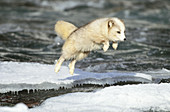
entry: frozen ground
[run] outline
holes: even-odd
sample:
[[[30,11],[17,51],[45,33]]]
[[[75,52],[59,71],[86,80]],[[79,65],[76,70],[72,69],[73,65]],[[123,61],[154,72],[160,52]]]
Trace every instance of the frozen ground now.
[[[170,84],[167,83],[163,84],[141,84],[137,85],[115,86],[108,87],[95,91],[86,93],[86,92],[71,93],[56,97],[49,98],[39,106],[34,108],[30,109],[24,104],[20,103],[13,107],[0,107],[0,112],[54,112],[58,111],[67,112],[74,111],[78,112],[93,111],[114,111],[118,112],[127,111],[131,112],[134,111],[146,111],[151,110],[162,111],[166,111],[170,110]],[[109,73],[94,73],[82,71],[80,69],[76,69],[74,75],[70,75],[68,71],[68,67],[62,65],[61,71],[57,74],[54,73],[54,65],[41,64],[35,63],[6,62],[0,62],[0,80],[1,78],[0,87],[0,93],[3,93],[11,91],[19,91],[25,89],[57,89],[60,87],[70,88],[78,84],[97,84],[102,85],[109,84],[111,85],[117,82],[126,81],[130,81],[148,83],[155,83],[154,80],[165,79],[170,78],[170,70],[164,69],[157,71],[152,71],[140,73],[130,72],[119,72],[117,71]]]
[[[74,75],[70,75],[69,72],[68,67],[64,66],[62,66],[60,71],[57,75],[54,71],[54,65],[41,64],[35,63],[29,63],[9,62],[0,62],[0,80],[1,78],[0,87],[0,93],[3,93],[11,91],[17,91],[25,89],[53,89],[57,89],[61,87],[70,88],[78,84],[97,84],[101,85],[110,84],[110,85],[114,84],[118,82],[124,82],[128,81],[141,82],[141,83],[146,82],[152,82],[153,77],[152,74],[141,73],[129,72],[118,72],[102,73],[98,73],[86,72],[79,69],[76,69]],[[166,77],[170,77],[170,74],[164,74],[164,75],[161,73],[159,78]],[[169,73],[169,71],[168,70],[163,73]]]
[[[53,97],[46,100],[41,106],[30,109],[28,109],[26,105],[22,104],[18,104],[14,107],[0,107],[0,112],[97,112],[133,112],[154,111],[169,111],[170,109],[170,84],[143,84],[139,85],[135,85],[117,86],[111,86],[95,92],[85,93],[77,92],[79,93],[72,93],[64,95],[57,97]]]
[[[64,66],[62,66],[60,71],[57,75],[54,71],[54,65],[41,64],[35,63],[28,63],[8,62],[0,62],[0,80],[1,78],[0,87],[0,93],[3,93],[11,91],[17,91],[25,89],[57,89],[60,87],[64,87],[69,88],[74,86],[78,84],[97,84],[101,85],[110,84],[114,84],[121,81],[127,81],[146,82],[150,82],[152,81],[152,77],[153,76],[142,73],[124,72],[118,72],[102,73],[98,73],[86,72],[79,69],[76,69],[74,75],[70,75],[69,72],[68,67]]]

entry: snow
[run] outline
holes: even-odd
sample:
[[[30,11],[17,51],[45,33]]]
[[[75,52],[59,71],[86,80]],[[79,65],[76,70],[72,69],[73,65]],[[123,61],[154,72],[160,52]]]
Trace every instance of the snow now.
[[[144,84],[136,85],[116,86],[106,87],[106,88],[99,90],[95,92],[82,92],[72,93],[56,97],[53,97],[48,99],[44,102],[41,105],[41,106],[30,109],[27,108],[26,105],[22,104],[18,104],[14,107],[0,107],[0,112],[53,112],[97,112],[141,112],[150,110],[155,111],[169,111],[170,109],[170,84],[164,83],[166,84]]]
[[[102,112],[124,112],[122,111],[131,112],[141,112],[150,110],[155,111],[170,111],[170,84],[167,83],[163,84],[149,84],[154,82],[153,80],[165,78],[170,78],[170,71],[164,68],[164,69],[156,71],[152,71],[140,73],[130,72],[118,72],[118,71],[107,73],[95,73],[83,71],[79,69],[75,69],[75,74],[70,76],[68,67],[62,66],[60,71],[57,75],[54,71],[54,65],[41,64],[37,63],[31,63],[9,62],[0,62],[0,93],[4,93],[10,91],[17,91],[25,89],[57,89],[64,86],[65,87],[70,88],[77,84],[98,84],[102,85],[107,84],[113,84],[117,82],[124,81],[134,81],[147,82],[148,84],[131,85],[121,86],[112,86],[101,89],[97,91],[89,92],[83,92],[71,93],[56,97],[53,97],[46,100],[39,106],[34,108],[29,109],[25,104],[21,103],[16,104],[14,107],[0,106],[0,112],[61,112],[95,112],[93,111]]]
[[[0,112],[28,112],[28,108],[25,104],[21,103],[16,104],[14,107],[0,107]]]
[[[68,67],[64,66],[62,66],[60,71],[57,75],[54,71],[54,69],[55,65],[51,65],[35,63],[29,63],[9,62],[0,62],[0,80],[1,78],[0,85],[0,93],[4,93],[10,91],[19,91],[25,89],[53,89],[58,89],[59,87],[63,87],[70,88],[78,84],[98,84],[102,85],[107,84],[115,84],[116,82],[125,81],[131,81],[148,82],[152,81],[152,77],[153,76],[142,73],[124,72],[120,72],[100,73],[95,73],[83,71],[79,69],[75,69],[75,71],[74,75],[70,75]]]

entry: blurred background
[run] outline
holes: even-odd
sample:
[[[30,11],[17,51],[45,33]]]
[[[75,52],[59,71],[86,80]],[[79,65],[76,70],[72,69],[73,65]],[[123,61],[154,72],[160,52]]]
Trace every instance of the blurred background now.
[[[88,23],[92,20],[103,17],[118,17],[124,20],[126,27],[126,33],[127,41],[119,43],[118,50],[114,50],[110,47],[108,51],[104,53],[102,50],[91,52],[89,56],[76,64],[76,68],[82,69],[86,71],[97,72],[109,72],[117,70],[120,71],[147,71],[165,68],[170,70],[170,0],[0,0],[0,61],[30,62],[36,62],[46,64],[54,64],[55,60],[58,59],[61,53],[61,49],[63,42],[56,34],[54,31],[54,26],[57,20],[63,20],[71,22],[77,26],[81,26]],[[65,62],[64,65],[65,65],[69,62]]]

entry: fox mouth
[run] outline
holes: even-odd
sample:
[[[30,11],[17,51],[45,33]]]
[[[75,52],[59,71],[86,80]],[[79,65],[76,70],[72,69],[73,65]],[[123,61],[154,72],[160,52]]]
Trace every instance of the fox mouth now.
[[[121,39],[113,40],[113,43],[122,42],[126,40],[126,38],[122,40],[119,40]]]
[[[117,38],[113,38],[112,42],[113,41],[115,43],[122,41],[123,40],[121,40]]]
[[[116,43],[122,41],[120,40],[114,40],[113,43]]]

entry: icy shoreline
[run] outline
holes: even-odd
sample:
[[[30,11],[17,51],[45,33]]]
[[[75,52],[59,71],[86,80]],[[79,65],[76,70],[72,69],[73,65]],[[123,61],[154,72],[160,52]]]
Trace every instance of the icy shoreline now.
[[[78,84],[78,85],[83,84],[94,84],[103,85],[107,84],[111,85],[120,82],[132,81],[137,82],[147,82],[147,83],[152,81],[152,76],[150,75],[145,74],[141,73],[121,72],[100,73],[98,73],[86,72],[79,69],[76,69],[74,75],[70,75],[68,67],[64,66],[62,66],[60,71],[57,75],[54,71],[54,65],[48,65],[36,63],[29,63],[9,62],[0,62],[0,80],[1,78],[0,87],[0,93],[3,93],[11,91],[20,91],[24,89],[32,90],[39,89],[57,89],[61,87],[70,88]]]
[[[111,85],[123,81],[130,81],[148,83],[146,84],[132,85],[118,86],[114,86],[106,87],[97,91],[89,92],[82,92],[70,93],[63,95],[58,96],[49,98],[42,103],[41,105],[31,109],[28,108],[25,104],[21,103],[16,104],[14,107],[0,107],[0,112],[53,112],[60,111],[65,112],[69,111],[74,112],[94,111],[98,111],[100,112],[105,111],[109,112],[113,111],[120,112],[124,111],[129,112],[139,112],[151,110],[156,111],[170,111],[170,83],[154,84],[149,84],[149,83],[153,83],[152,81],[157,79],[170,78],[170,71],[166,69],[163,69],[159,71],[153,71],[140,73],[130,72],[122,72],[98,73],[86,72],[76,68],[74,75],[70,75],[69,72],[68,67],[64,66],[61,67],[61,70],[57,75],[54,71],[54,65],[50,65],[35,63],[8,62],[0,62],[0,80],[1,78],[0,87],[0,93],[5,93],[11,91],[19,91],[25,89],[31,90],[44,89],[57,89],[61,87],[71,88],[78,84],[87,84],[102,85],[109,84]]]
[[[24,104],[20,103],[13,107],[0,107],[0,111],[3,112],[54,112],[58,111],[63,112],[83,112],[88,111],[92,112],[96,111],[101,112],[105,111],[110,112],[117,111],[115,112],[120,112],[124,111],[129,112],[133,112],[154,111],[169,111],[170,109],[170,84],[165,83],[163,84],[143,84],[135,85],[115,86],[111,86],[95,92],[82,92],[72,93],[56,97],[53,97],[48,99],[40,106],[30,109]]]

